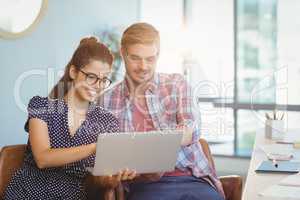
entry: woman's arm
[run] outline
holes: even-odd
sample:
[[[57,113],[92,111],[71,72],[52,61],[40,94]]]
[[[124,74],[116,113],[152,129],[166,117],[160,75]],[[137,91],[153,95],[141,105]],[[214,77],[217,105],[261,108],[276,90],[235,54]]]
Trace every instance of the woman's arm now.
[[[29,139],[31,146],[34,158],[37,164],[40,169],[52,167],[57,167],[81,160],[89,156],[94,153],[95,153],[96,149],[96,144],[94,143],[91,144],[68,148],[58,148],[54,149],[50,147],[50,141],[49,137],[47,123],[42,120],[35,118],[29,119]]]

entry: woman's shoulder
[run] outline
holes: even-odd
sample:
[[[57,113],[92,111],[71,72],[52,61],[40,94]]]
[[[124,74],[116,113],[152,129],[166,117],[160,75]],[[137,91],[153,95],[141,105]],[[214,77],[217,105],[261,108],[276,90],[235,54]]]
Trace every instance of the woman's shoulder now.
[[[59,108],[63,108],[63,106],[58,106],[64,103],[58,99],[52,99],[48,97],[44,97],[36,95],[37,96],[33,96],[29,101],[28,106],[27,110],[28,109],[29,114],[32,113],[42,113],[46,114],[55,113],[57,112]]]
[[[50,105],[56,104],[64,101],[59,99],[54,99],[47,97],[45,97],[37,95],[35,96],[33,96],[29,101],[29,105],[32,106],[36,106],[34,107],[40,106],[38,107],[45,106],[46,106],[50,104],[52,104]]]
[[[27,131],[28,133],[29,127],[29,119],[33,118],[37,118],[47,123],[48,122],[48,118],[49,112],[48,107],[49,101],[47,97],[35,96],[34,96],[29,100],[28,109],[27,107],[28,114],[28,118],[25,124],[25,131]]]
[[[44,112],[48,109],[49,99],[46,97],[37,96],[33,96],[29,101],[28,105],[28,109],[27,107],[29,113]]]
[[[37,96],[33,96],[29,101],[29,105],[36,106],[48,104],[48,99],[49,101],[48,97],[44,97],[36,95]]]

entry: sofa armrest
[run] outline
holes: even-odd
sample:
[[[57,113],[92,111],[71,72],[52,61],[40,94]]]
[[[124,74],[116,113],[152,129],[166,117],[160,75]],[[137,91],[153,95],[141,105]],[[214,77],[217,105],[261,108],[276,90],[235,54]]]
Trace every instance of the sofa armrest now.
[[[222,184],[224,192],[225,192],[226,200],[241,200],[242,192],[242,178],[239,176],[235,175],[231,175],[229,176],[223,176],[219,177],[220,180]]]
[[[3,198],[5,189],[10,181],[12,176],[15,172],[18,169],[22,166],[24,157],[24,153],[26,149],[26,145],[13,145],[9,146],[6,146],[1,149],[0,156],[0,199]]]

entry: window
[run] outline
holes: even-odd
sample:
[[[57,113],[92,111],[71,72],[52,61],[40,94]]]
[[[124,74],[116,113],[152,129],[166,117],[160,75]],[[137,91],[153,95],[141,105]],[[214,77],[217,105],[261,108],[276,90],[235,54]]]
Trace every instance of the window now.
[[[297,12],[300,8],[300,2],[292,0],[268,0],[264,1],[256,0],[236,0],[236,55],[237,82],[236,101],[237,117],[236,121],[237,141],[236,153],[240,155],[250,155],[251,151],[251,146],[256,130],[251,130],[252,127],[259,128],[264,126],[264,112],[270,112],[270,110],[278,108],[282,105],[284,110],[294,111],[290,112],[285,111],[285,123],[287,129],[292,129],[297,127],[297,120],[299,123],[299,112],[300,96],[300,86],[296,82],[300,77],[300,57],[296,55],[299,51],[300,38],[295,36],[300,34],[300,23],[294,23],[292,19],[297,15]],[[251,114],[251,108],[257,104],[262,109],[270,108],[265,111],[256,112]],[[238,104],[248,105],[246,109],[239,109]]]
[[[158,61],[158,66],[157,71],[162,72],[170,72],[183,73],[182,68],[183,57],[182,56],[182,49],[177,46],[182,46],[182,42],[181,32],[183,25],[183,0],[163,0],[165,1],[157,0],[141,0],[141,21],[145,21],[152,24],[159,30],[161,38],[161,48],[160,57]]]
[[[213,153],[240,156],[250,156],[255,136],[256,130],[264,127],[264,113],[278,109],[285,113],[286,128],[300,128],[297,124],[300,120],[300,72],[300,56],[297,55],[300,50],[300,21],[295,19],[300,8],[300,1],[292,0],[268,0],[264,1],[256,0],[178,0],[157,1],[161,5],[158,9],[155,2],[148,0],[142,0],[141,13],[141,20],[153,23],[161,31],[162,51],[168,52],[161,55],[164,64],[159,67],[159,71],[170,72],[182,72],[194,88],[202,118],[202,134],[210,142]],[[159,13],[165,12],[169,11],[167,16]]]

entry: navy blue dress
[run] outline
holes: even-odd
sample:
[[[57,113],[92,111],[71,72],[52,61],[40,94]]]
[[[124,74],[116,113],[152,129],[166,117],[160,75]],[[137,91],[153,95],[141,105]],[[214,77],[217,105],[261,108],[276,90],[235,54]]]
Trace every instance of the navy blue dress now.
[[[56,199],[73,200],[86,199],[87,197],[84,186],[84,180],[87,174],[86,167],[93,167],[95,156],[92,155],[80,161],[68,164],[64,166],[42,169],[38,168],[32,154],[30,142],[28,143],[23,166],[16,172],[6,190],[4,200],[33,199]],[[46,97],[35,96],[30,101],[28,107],[28,119],[25,125],[25,129],[28,133],[28,120],[32,118],[37,118],[42,120],[47,123],[51,148],[65,148],[78,146],[93,143],[97,141],[97,136],[101,133],[118,132],[119,128],[118,121],[111,113],[96,105],[92,102],[88,109],[86,119],[78,129],[73,137],[70,135],[68,125],[68,107],[64,100],[60,99],[51,100]]]

